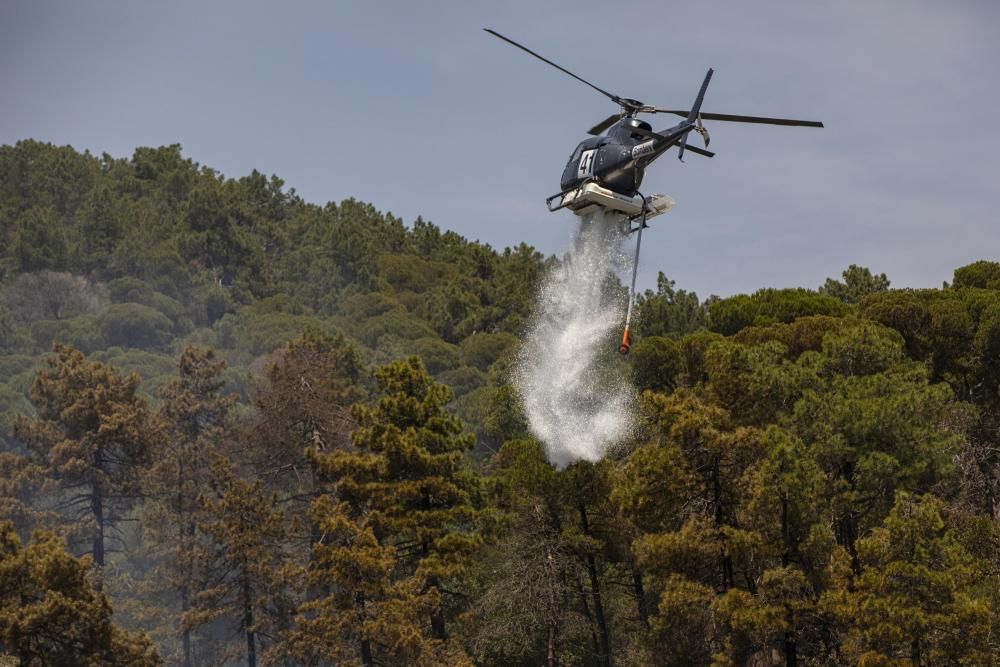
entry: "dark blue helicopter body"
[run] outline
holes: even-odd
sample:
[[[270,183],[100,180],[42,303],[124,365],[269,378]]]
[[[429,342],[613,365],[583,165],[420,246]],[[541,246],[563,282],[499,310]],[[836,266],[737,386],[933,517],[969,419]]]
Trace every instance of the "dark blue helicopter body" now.
[[[579,144],[571,155],[562,174],[560,185],[562,193],[569,191],[591,181],[620,194],[633,196],[639,191],[646,167],[670,148],[679,144],[696,127],[686,122],[656,134],[647,122],[627,116],[611,127],[606,135],[585,140]],[[688,146],[688,150],[694,150],[711,158],[713,153]]]
[[[635,99],[620,97],[604,90],[518,43],[490,29],[484,30],[567,74],[599,92],[618,104],[621,110],[590,129],[589,134],[600,135],[607,129],[607,134],[582,141],[571,154],[561,178],[561,192],[565,194],[589,182],[593,182],[616,193],[630,197],[638,193],[646,167],[673,146],[679,146],[678,157],[682,159],[686,149],[709,158],[715,153],[686,144],[691,131],[701,134],[707,147],[710,138],[701,121],[711,120],[793,126],[823,127],[822,122],[701,112],[702,101],[713,73],[712,69],[708,70],[693,106],[689,109],[666,109],[647,105]],[[649,124],[634,117],[640,113],[667,113],[680,116],[685,119],[675,126],[660,132],[653,132]]]

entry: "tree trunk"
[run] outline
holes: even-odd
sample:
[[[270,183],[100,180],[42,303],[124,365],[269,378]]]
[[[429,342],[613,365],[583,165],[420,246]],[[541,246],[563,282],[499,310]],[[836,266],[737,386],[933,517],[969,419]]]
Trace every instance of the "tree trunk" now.
[[[714,518],[716,528],[721,530],[723,523],[723,513],[720,464],[719,459],[715,458],[712,465],[713,500]],[[722,590],[726,591],[734,587],[734,568],[731,557],[727,554],[720,554],[722,570]]]
[[[782,565],[787,567],[790,561],[791,542],[790,533],[790,529],[788,523],[788,502],[787,497],[783,494],[781,500],[781,532],[784,549],[782,555]]]
[[[784,648],[786,667],[797,667],[797,647],[794,632],[790,631],[786,631],[784,634]]]
[[[556,633],[555,624],[550,620],[548,627],[547,652],[547,667],[557,667],[556,652]]]
[[[430,611],[430,620],[432,636],[436,639],[441,640],[446,640],[447,636],[443,614],[440,603]],[[428,578],[427,583],[427,588],[437,588],[440,594],[440,582],[438,578],[433,576]],[[424,542],[422,546],[422,553],[425,558],[429,556],[430,546],[428,542]],[[430,505],[429,500],[425,495],[424,505],[429,509]]]
[[[105,522],[103,502],[103,498],[101,494],[95,491],[92,497],[91,504],[96,526],[96,530],[93,541],[92,548],[94,563],[98,568],[98,575],[95,579],[94,584],[94,588],[99,592],[103,589],[103,571],[105,564]]]
[[[372,652],[370,639],[366,636],[362,635],[360,638],[360,648],[361,660],[363,667],[374,667],[374,662]],[[365,604],[366,606],[365,596],[360,592],[355,592],[355,601],[358,609],[363,617],[365,614]]]
[[[588,551],[585,557],[588,574],[590,580],[595,620],[597,624],[599,643],[599,660],[602,667],[611,667],[612,663],[610,651],[610,645],[608,629],[604,612],[599,579],[594,555]],[[583,531],[586,536],[591,537],[588,518],[585,506],[581,504],[579,509]]]
[[[431,615],[431,626],[432,636],[436,639],[443,640],[447,640],[447,633],[444,618],[439,607]]]
[[[838,543],[846,549],[851,558],[852,569],[856,575],[860,575],[862,569],[856,547],[857,535],[858,534],[855,517],[852,515],[844,515],[838,522]]]
[[[788,518],[788,498],[783,494],[781,500],[781,533],[784,547],[781,560],[784,567],[788,566],[791,560],[791,539]],[[783,641],[786,667],[797,667],[797,647],[794,630],[785,630]],[[794,627],[794,615],[791,609],[786,607],[786,616],[790,627]]]
[[[443,613],[440,605],[438,605],[431,611],[430,618],[432,636],[436,639],[443,640],[447,640],[447,633]],[[428,586],[431,588],[437,588],[440,592],[440,583],[436,576],[428,578]]]
[[[186,627],[182,627],[183,667],[193,667],[191,651],[191,631]],[[185,585],[181,587],[181,596],[182,620],[189,608],[189,596],[188,587]]]
[[[573,576],[583,613],[588,622],[588,627],[590,630],[592,645],[592,649],[595,655],[600,653],[600,645],[595,626],[594,616],[592,615],[585,591],[577,569],[573,567]]]
[[[94,561],[96,565],[103,568],[105,564],[105,523],[103,507],[103,498],[99,493],[95,493],[92,500],[92,509],[96,524],[96,534],[95,534],[92,548]]]
[[[178,471],[178,477],[177,512],[180,517],[179,536],[179,548],[182,555],[182,571],[183,583],[180,588],[182,613],[182,637],[183,659],[182,667],[193,667],[191,639],[191,630],[183,625],[183,618],[190,607],[190,599],[189,584],[193,578],[190,565],[189,552],[192,548],[193,540],[196,529],[194,518],[185,512],[186,508],[184,493],[184,474],[183,465],[179,464]]]
[[[255,634],[253,627],[254,621],[252,599],[252,592],[250,588],[249,581],[244,580],[243,585],[244,621],[244,627],[246,636],[248,667],[256,667],[257,662],[256,657]]]
[[[558,667],[557,645],[558,641],[558,616],[560,611],[557,596],[559,588],[555,570],[555,563],[551,545],[546,543],[546,563],[545,568],[549,581],[549,607],[547,615],[547,667]]]
[[[598,628],[600,651],[599,661],[602,667],[611,667],[612,663],[610,648],[609,634],[605,617],[595,559],[592,555],[588,555],[587,560],[588,573],[591,581],[592,595],[595,617]]]
[[[374,663],[372,655],[370,640],[366,638],[362,638],[360,647],[362,664],[365,667],[374,667]]]
[[[637,601],[637,611],[640,619],[643,625],[648,628],[649,624],[648,613],[642,576],[641,572],[633,562],[631,566],[631,571],[633,587],[633,591]]]

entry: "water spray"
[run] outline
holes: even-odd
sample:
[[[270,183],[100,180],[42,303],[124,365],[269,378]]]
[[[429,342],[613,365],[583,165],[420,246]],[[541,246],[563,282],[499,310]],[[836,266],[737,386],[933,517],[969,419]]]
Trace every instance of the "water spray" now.
[[[523,345],[516,373],[516,382],[531,432],[545,444],[549,460],[559,468],[578,460],[598,461],[610,446],[625,439],[632,431],[632,412],[630,407],[634,393],[628,377],[614,360],[616,355],[612,346],[624,304],[621,292],[609,278],[624,269],[629,258],[621,252],[627,235],[622,223],[628,219],[616,212],[595,208],[581,216],[578,231],[571,250],[545,278],[540,290],[530,329]]]
[[[516,369],[516,382],[531,432],[544,443],[549,460],[559,468],[578,460],[598,461],[611,446],[628,438],[633,429],[632,401],[635,393],[624,367],[615,362],[614,344],[624,305],[622,295],[610,275],[623,274],[630,259],[623,251],[622,245],[633,232],[638,233],[625,333],[618,350],[626,354],[631,344],[629,330],[634,297],[642,229],[647,219],[668,211],[675,202],[664,195],[626,197],[591,183],[552,199],[550,209],[567,207],[579,216],[580,227],[572,249],[561,263],[547,275],[541,287],[533,319]]]

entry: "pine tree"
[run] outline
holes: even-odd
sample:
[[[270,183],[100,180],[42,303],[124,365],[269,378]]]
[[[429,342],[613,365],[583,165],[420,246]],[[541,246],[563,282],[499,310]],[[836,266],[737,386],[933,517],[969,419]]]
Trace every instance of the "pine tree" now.
[[[53,481],[46,476],[46,468],[35,462],[28,456],[12,452],[0,452],[0,517],[12,524],[18,535],[25,539],[36,529],[54,529],[60,524],[60,517],[52,508],[46,506],[45,498],[53,493],[56,488]]]
[[[308,329],[275,355],[274,363],[268,368],[266,384],[254,396],[259,418],[254,424],[250,458],[259,475],[273,487],[305,506],[327,487],[308,456],[309,451],[320,453],[349,446],[353,420],[350,415],[350,406],[365,397],[361,382],[362,366],[355,348],[341,335],[333,336]]]
[[[639,532],[632,546],[637,568],[641,568],[643,587],[647,585],[657,601],[648,618],[650,629],[644,661],[659,665],[707,664],[724,647],[727,631],[717,623],[714,605],[718,597],[735,590],[756,594],[763,563],[759,557],[764,540],[747,525],[741,513],[741,475],[760,455],[760,432],[754,428],[737,425],[730,414],[707,396],[688,389],[680,389],[669,395],[646,392],[643,403],[650,440],[635,450],[613,476],[611,496]],[[746,647],[735,647],[734,654],[747,655]]]
[[[259,480],[251,483],[237,477],[233,464],[219,457],[211,468],[211,493],[201,496],[202,510],[198,531],[203,538],[197,564],[201,585],[192,602],[192,607],[184,616],[184,626],[191,630],[216,621],[229,622],[242,635],[248,667],[257,667],[259,647],[266,658],[270,648],[288,632],[295,612],[294,583],[302,573],[290,563],[284,551],[288,548],[287,517],[279,508],[277,496],[265,493]]]
[[[160,618],[148,618],[149,622],[167,622],[171,633],[179,633],[181,640],[181,664],[188,667],[194,663],[191,630],[182,626],[180,619],[189,610],[198,585],[196,562],[198,540],[196,531],[203,509],[198,496],[209,484],[211,462],[221,451],[230,420],[229,413],[237,398],[233,395],[222,396],[224,362],[216,358],[214,351],[188,346],[178,360],[178,375],[163,388],[157,418],[160,427],[151,452],[152,464],[144,479],[147,499],[143,511],[149,550],[154,565],[147,594],[171,607],[179,605],[179,612],[162,614],[162,605],[154,605],[150,610]]]
[[[77,559],[67,553],[62,542],[52,533],[41,531],[36,533],[26,548],[22,546],[10,523],[0,523],[0,657],[15,656],[20,667],[154,667],[162,663],[145,634],[127,633],[111,623],[112,610],[106,596],[94,588],[88,579],[89,558]]]
[[[994,566],[963,544],[953,527],[943,502],[931,494],[920,497],[899,491],[894,506],[882,525],[857,542],[857,549],[864,571],[852,585],[835,589],[824,597],[823,604],[838,617],[845,630],[844,658],[861,665],[905,665],[912,666],[952,664],[995,665],[1000,645],[993,634],[1000,618],[994,605],[998,581]],[[996,528],[991,526],[987,530],[988,552],[996,547]]]
[[[351,629],[362,664],[373,665],[377,651],[393,656],[400,646],[375,644],[383,637],[399,636],[398,622],[410,623],[414,613],[421,612],[430,632],[420,643],[417,655],[446,652],[445,582],[461,575],[480,540],[476,532],[477,510],[474,506],[477,481],[464,465],[464,452],[471,447],[472,437],[463,430],[462,422],[445,411],[452,392],[429,377],[419,359],[413,357],[384,366],[374,373],[380,396],[372,405],[357,405],[352,411],[358,426],[352,437],[353,449],[334,451],[316,456],[320,470],[334,480],[342,514],[355,523],[347,532],[363,537],[381,549],[390,549],[394,559],[388,597],[355,599],[353,603],[357,618],[367,618],[371,612],[379,616],[370,622],[383,631],[367,634],[363,622]],[[342,567],[361,567],[355,560],[354,540],[342,549]],[[409,596],[386,606],[402,590]]]
[[[418,580],[411,577],[393,582],[393,572],[396,566],[396,549],[380,543],[366,517],[353,511],[346,502],[335,503],[327,494],[315,500],[310,512],[321,536],[313,548],[313,555],[308,579],[313,588],[326,592],[302,604],[296,630],[292,634],[290,653],[306,665],[335,664],[376,665],[376,653],[397,664],[430,665],[443,664],[444,648],[440,642],[428,637],[424,629],[424,618],[441,603],[437,590],[420,590]]]
[[[109,366],[88,360],[77,349],[57,343],[45,366],[38,374],[31,390],[31,398],[38,418],[17,417],[14,424],[14,434],[26,443],[32,457],[56,483],[59,492],[54,505],[68,523],[82,526],[83,538],[90,545],[82,551],[91,554],[95,565],[102,569],[106,563],[107,541],[118,539],[117,524],[136,497],[140,467],[146,460],[151,428],[147,404],[137,393],[140,378],[135,374],[120,377]]]
[[[831,653],[831,633],[825,617],[817,611],[818,596],[829,584],[829,566],[837,549],[822,497],[827,481],[815,460],[809,455],[803,442],[785,430],[773,425],[763,434],[764,457],[744,474],[746,523],[761,536],[767,546],[762,556],[773,566],[763,572],[758,597],[733,595],[722,604],[728,617],[741,616],[742,628],[762,646],[781,645],[787,664],[793,666]]]
[[[507,441],[499,451],[495,505],[503,512],[499,535],[495,543],[487,546],[472,572],[472,608],[463,617],[463,638],[480,665],[543,664],[549,667],[572,663],[577,656],[599,654],[589,603],[582,585],[583,577],[579,534],[565,526],[575,513],[567,476],[557,471],[547,460],[541,443],[531,438]]]

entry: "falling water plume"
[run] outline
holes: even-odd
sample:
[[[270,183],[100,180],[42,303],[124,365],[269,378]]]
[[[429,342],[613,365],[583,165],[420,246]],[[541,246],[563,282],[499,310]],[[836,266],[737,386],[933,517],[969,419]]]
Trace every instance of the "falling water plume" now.
[[[613,445],[623,440],[632,430],[631,398],[633,392],[616,361],[614,335],[622,322],[622,295],[609,284],[608,274],[621,269],[625,260],[620,248],[625,237],[618,214],[599,210],[581,218],[580,229],[572,249],[563,262],[547,276],[540,290],[536,311],[517,369],[517,383],[531,431],[545,444],[550,461],[560,468],[578,460],[597,461]]]

